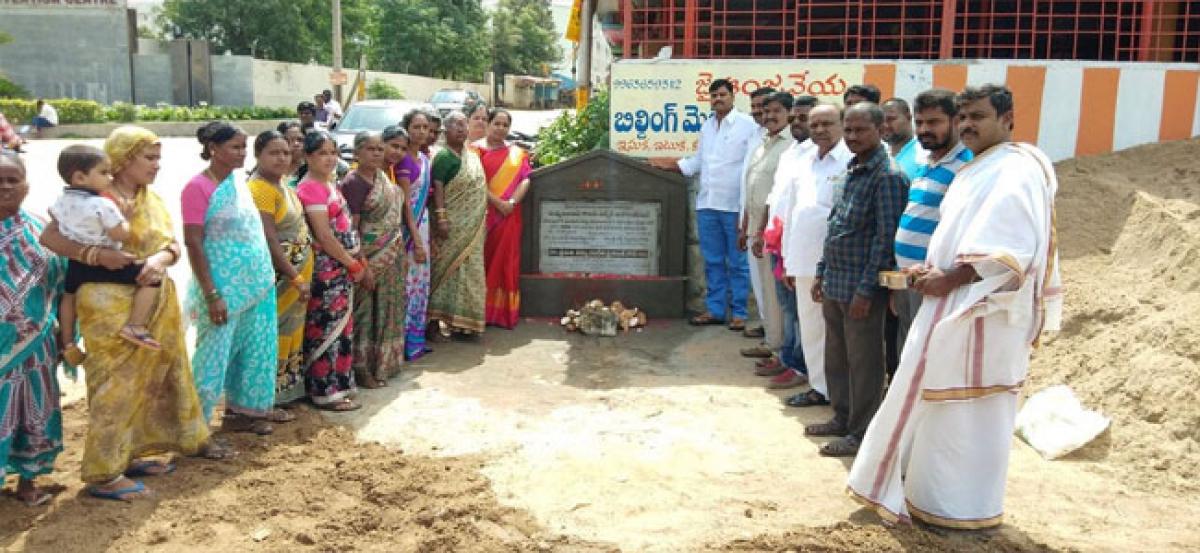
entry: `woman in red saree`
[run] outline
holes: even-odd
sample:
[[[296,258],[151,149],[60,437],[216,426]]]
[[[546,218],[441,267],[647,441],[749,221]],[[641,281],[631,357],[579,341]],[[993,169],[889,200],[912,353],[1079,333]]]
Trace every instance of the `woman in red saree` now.
[[[522,229],[522,213],[521,202],[528,190],[531,169],[528,155],[521,147],[505,142],[513,120],[507,111],[497,108],[488,113],[487,134],[477,145],[488,184],[487,234],[484,255],[487,289],[485,316],[487,324],[509,329],[514,328],[519,320],[520,297],[519,293],[520,249]]]

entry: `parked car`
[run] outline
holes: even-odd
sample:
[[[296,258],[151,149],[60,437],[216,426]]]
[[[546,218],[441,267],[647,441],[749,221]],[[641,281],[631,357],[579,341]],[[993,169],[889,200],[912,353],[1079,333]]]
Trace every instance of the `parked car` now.
[[[404,116],[413,109],[433,110],[432,105],[403,100],[364,100],[352,104],[346,111],[343,117],[332,130],[338,145],[339,152],[342,158],[348,160],[353,158],[353,140],[355,135],[366,130],[381,131],[388,126],[399,124]]]
[[[460,111],[469,103],[478,103],[483,101],[479,94],[471,90],[455,89],[442,89],[433,94],[429,99],[429,103],[433,105],[442,118],[446,117],[451,111]]]

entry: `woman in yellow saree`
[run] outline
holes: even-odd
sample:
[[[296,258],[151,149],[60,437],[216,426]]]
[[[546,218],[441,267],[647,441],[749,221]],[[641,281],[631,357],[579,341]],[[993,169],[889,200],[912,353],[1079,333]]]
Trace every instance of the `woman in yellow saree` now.
[[[103,147],[112,165],[114,195],[133,206],[129,222],[132,236],[122,251],[104,250],[95,256],[99,263],[114,269],[144,259],[143,280],[161,282],[161,291],[148,327],[163,345],[161,352],[138,347],[118,337],[119,327],[128,316],[135,287],[124,284],[86,283],[76,298],[80,329],[89,353],[85,362],[89,421],[82,463],[82,476],[92,494],[107,499],[128,499],[146,494],[146,486],[125,476],[161,475],[174,469],[171,463],[147,458],[171,452],[221,459],[233,454],[227,447],[212,443],[196,390],[184,338],[184,324],[174,284],[165,269],[179,260],[181,252],[169,213],[160,197],[148,189],[158,173],[161,148],[158,138],[148,130],[130,126],[115,129]],[[41,240],[59,254],[81,260],[84,247],[64,238],[52,221]]]

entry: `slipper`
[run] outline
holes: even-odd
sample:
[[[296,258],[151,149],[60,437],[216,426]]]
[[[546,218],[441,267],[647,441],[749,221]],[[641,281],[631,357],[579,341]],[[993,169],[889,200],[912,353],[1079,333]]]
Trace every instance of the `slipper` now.
[[[222,430],[233,432],[253,433],[259,436],[265,436],[273,434],[274,428],[265,418],[255,418],[231,413],[227,413],[225,417],[222,421]]]
[[[344,412],[354,411],[360,409],[361,405],[349,399],[326,404],[314,404],[316,408],[327,411]]]
[[[165,464],[157,461],[147,460],[134,462],[124,473],[126,477],[141,477],[166,475],[172,473],[176,470],[176,465],[169,462]],[[156,468],[160,470],[152,470]]]
[[[759,345],[754,347],[741,349],[739,352],[741,356],[749,358],[768,358],[773,355],[773,351],[764,345]]]
[[[833,421],[824,423],[816,424],[806,426],[804,430],[805,435],[820,437],[840,437],[845,435],[846,431],[846,427]]]
[[[285,409],[279,408],[275,408],[268,412],[265,418],[271,422],[278,423],[287,423],[296,420],[296,415]]]
[[[737,332],[743,332],[745,329],[745,320],[741,318],[733,318],[730,323],[728,327],[729,330]]]
[[[32,499],[22,499],[19,495],[15,497],[28,507],[36,507],[44,504],[48,502],[53,498],[53,494],[38,489],[36,497]]]
[[[689,324],[693,326],[722,325],[724,321],[716,318],[709,314],[703,314],[689,319]]]
[[[119,501],[128,501],[125,496],[143,492],[147,489],[141,481],[134,480],[134,486],[110,491],[104,491],[96,487],[89,487],[88,490],[89,495],[101,499]]]
[[[754,328],[747,328],[743,332],[743,336],[746,338],[762,338],[766,335],[764,330],[761,326]]]
[[[790,407],[804,407],[829,405],[829,401],[819,392],[812,389],[807,391],[787,398],[786,405]]]
[[[830,457],[851,457],[856,456],[862,442],[853,436],[846,436],[841,439],[824,444],[819,451],[820,455]]]
[[[218,461],[224,461],[232,459],[238,455],[237,451],[213,438],[210,438],[210,441],[201,448],[197,455],[207,460]]]
[[[120,337],[140,347],[146,348],[155,351],[160,351],[162,348],[161,344],[155,340],[151,334],[144,330],[138,330],[131,325],[126,325],[117,333]]]

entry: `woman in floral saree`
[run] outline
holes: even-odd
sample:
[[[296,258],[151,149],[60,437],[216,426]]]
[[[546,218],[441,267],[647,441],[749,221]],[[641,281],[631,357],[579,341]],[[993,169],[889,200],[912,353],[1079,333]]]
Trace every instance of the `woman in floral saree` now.
[[[407,215],[407,197],[404,189],[393,184],[383,169],[385,161],[385,142],[400,140],[407,146],[407,141],[401,129],[395,126],[386,128],[383,135],[373,132],[358,133],[353,142],[357,166],[342,182],[341,187],[362,241],[362,252],[374,277],[370,288],[360,283],[354,294],[354,330],[353,367],[358,385],[368,388],[387,386],[387,379],[399,372],[404,359],[406,306],[405,287],[406,274],[404,228],[408,222],[410,234],[416,231]]]
[[[201,156],[210,165],[186,184],[181,193],[185,241],[194,277],[188,291],[189,312],[197,330],[193,370],[205,417],[210,421],[219,397],[225,396],[225,415],[222,422],[226,429],[267,435],[274,431],[268,420],[274,417],[275,387],[278,347],[274,274],[259,214],[246,184],[233,172],[244,165],[247,137],[241,130],[223,122],[213,122],[202,127],[196,134],[203,148]],[[279,422],[289,419],[288,414],[280,411]]]
[[[40,505],[52,498],[50,494],[34,485],[34,478],[51,472],[56,458],[63,448],[62,421],[56,372],[60,348],[55,322],[65,276],[66,259],[52,254],[37,241],[44,224],[20,207],[28,191],[25,165],[14,155],[0,154],[0,267],[4,268],[6,278],[0,278],[0,482],[7,473],[18,475],[16,497],[29,506]]]
[[[392,168],[396,183],[408,191],[410,215],[414,221],[414,231],[409,231],[407,249],[410,256],[406,286],[407,306],[405,349],[406,359],[415,360],[426,354],[427,313],[430,279],[430,266],[427,254],[429,247],[429,228],[428,203],[431,191],[430,161],[420,150],[426,142],[430,123],[423,111],[415,110],[404,116],[401,125],[409,135],[408,155]]]
[[[308,170],[296,193],[304,206],[307,219],[315,240],[316,258],[304,336],[306,387],[310,398],[318,408],[337,411],[350,411],[361,407],[353,398],[356,388],[353,370],[353,339],[354,323],[352,312],[355,284],[360,283],[367,289],[373,288],[373,277],[369,266],[362,257],[358,233],[353,226],[348,206],[335,181],[335,170],[339,158],[335,139],[325,131],[314,131],[306,135],[304,148]]]
[[[303,381],[303,336],[314,260],[311,239],[301,203],[294,190],[282,182],[289,170],[292,153],[287,137],[277,131],[266,131],[257,137],[254,144],[257,166],[248,183],[251,194],[259,211],[266,241],[275,270],[276,310],[279,338],[276,377],[275,405],[284,405],[306,396]],[[281,419],[293,419],[290,413],[280,412]]]
[[[130,203],[132,215],[128,219],[132,238],[119,251],[104,249],[94,254],[97,263],[114,270],[142,258],[145,263],[141,276],[146,282],[161,281],[161,291],[148,327],[163,346],[161,352],[139,347],[116,335],[130,311],[134,287],[120,284],[90,283],[83,286],[76,298],[79,325],[88,353],[84,363],[88,398],[88,425],[81,472],[91,494],[108,499],[128,499],[146,494],[146,486],[125,476],[165,474],[175,468],[170,462],[152,458],[168,451],[201,455],[213,459],[225,459],[234,453],[227,447],[211,441],[194,383],[184,338],[184,325],[173,281],[165,271],[180,258],[181,250],[174,237],[174,224],[161,198],[147,188],[157,177],[161,148],[158,137],[144,128],[128,126],[115,129],[103,146],[112,168],[114,195]],[[85,261],[85,247],[64,237],[52,221],[43,234],[41,241],[58,254]]]
[[[433,261],[431,273],[431,292],[428,312],[430,320],[440,322],[448,331],[468,334],[483,332],[486,294],[483,247],[486,234],[487,188],[483,167],[477,154],[464,143],[467,137],[467,121],[464,113],[451,113],[445,120],[446,145],[437,153],[432,168],[434,183],[435,242],[438,254]]]
[[[487,286],[486,323],[512,330],[519,321],[520,296],[519,292],[520,252],[522,228],[522,212],[521,203],[528,189],[531,169],[528,154],[517,145],[507,143],[506,138],[512,123],[511,114],[497,107],[489,112],[486,138],[478,144],[481,160],[488,182],[487,236],[484,251]]]

